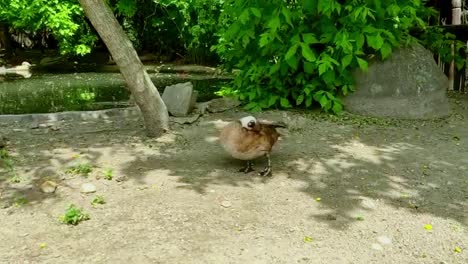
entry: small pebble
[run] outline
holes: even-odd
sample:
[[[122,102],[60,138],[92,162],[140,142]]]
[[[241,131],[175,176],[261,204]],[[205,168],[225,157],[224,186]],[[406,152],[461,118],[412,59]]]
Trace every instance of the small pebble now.
[[[52,181],[44,181],[40,186],[40,190],[44,193],[53,193],[55,192],[57,187],[57,183],[56,183]]]
[[[128,179],[127,176],[123,175],[125,176],[120,176],[116,178],[117,183],[118,182],[122,182],[127,180]]]
[[[221,202],[221,206],[222,206],[226,208],[228,208],[232,206],[231,202],[226,200],[225,200]]]
[[[91,183],[85,183],[81,185],[81,193],[92,193],[96,192],[97,189],[96,186]]]
[[[377,239],[379,243],[383,244],[384,245],[388,245],[392,244],[392,242],[391,238],[384,236],[379,236]]]

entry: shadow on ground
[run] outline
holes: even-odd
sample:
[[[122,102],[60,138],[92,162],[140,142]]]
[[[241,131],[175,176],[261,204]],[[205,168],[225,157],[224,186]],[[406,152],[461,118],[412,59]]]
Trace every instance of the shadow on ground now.
[[[175,180],[181,188],[204,194],[211,186],[224,185],[235,187],[249,187],[260,184],[267,185],[274,181],[287,181],[296,183],[301,186],[297,190],[320,202],[326,213],[311,215],[312,220],[325,222],[334,228],[342,228],[343,221],[348,225],[359,220],[358,215],[360,211],[370,210],[382,203],[417,214],[423,213],[453,219],[464,225],[468,225],[466,217],[468,181],[466,173],[468,166],[468,140],[466,133],[468,127],[460,118],[433,123],[419,122],[414,124],[406,123],[400,126],[360,125],[307,118],[300,114],[271,112],[262,114],[265,118],[287,118],[293,125],[276,147],[273,157],[274,177],[261,179],[253,175],[245,175],[236,171],[244,164],[228,157],[218,145],[216,139],[217,127],[241,115],[235,112],[209,116],[196,125],[180,128],[160,139],[149,139],[144,136],[140,122],[121,121],[63,125],[60,131],[36,130],[33,135],[27,127],[21,133],[11,127],[3,130],[11,142],[9,147],[14,155],[17,173],[26,179],[24,183],[12,184],[4,177],[0,178],[3,200],[11,204],[23,197],[31,207],[46,200],[56,201],[64,198],[57,195],[41,193],[37,188],[47,177],[65,186],[71,176],[65,173],[68,167],[81,162],[92,164],[97,171],[110,167],[115,169],[117,175],[124,176],[138,184],[145,184],[147,177],[167,177]],[[255,165],[260,169],[265,164],[261,161]],[[466,107],[461,114],[467,116]],[[339,217],[341,222],[333,221]]]

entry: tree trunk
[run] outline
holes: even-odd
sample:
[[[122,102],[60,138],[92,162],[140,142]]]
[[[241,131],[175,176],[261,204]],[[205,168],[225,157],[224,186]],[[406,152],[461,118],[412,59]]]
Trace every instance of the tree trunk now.
[[[131,42],[114,16],[108,5],[102,0],[79,0],[80,3],[86,15],[98,33],[108,49],[119,68],[130,91],[143,116],[148,136],[157,136],[169,130],[169,118],[167,109],[157,89],[152,82],[148,74],[145,70]]]
[[[9,29],[7,25],[2,23],[0,23],[0,48],[6,49],[5,50],[5,55],[6,59],[9,59],[11,57],[12,53],[12,47],[10,38]]]

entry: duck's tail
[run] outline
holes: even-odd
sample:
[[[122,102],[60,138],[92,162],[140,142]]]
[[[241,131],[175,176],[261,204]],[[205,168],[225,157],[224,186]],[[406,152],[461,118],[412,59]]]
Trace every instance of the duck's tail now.
[[[285,122],[281,121],[272,121],[266,120],[262,120],[260,121],[262,125],[271,126],[269,127],[278,128],[287,128],[287,124]]]

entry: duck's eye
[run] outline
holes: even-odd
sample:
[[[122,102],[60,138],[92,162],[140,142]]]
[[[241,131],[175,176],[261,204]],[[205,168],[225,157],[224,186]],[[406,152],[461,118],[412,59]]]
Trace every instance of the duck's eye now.
[[[248,124],[249,129],[250,128],[253,128],[255,126],[255,122],[254,121],[250,121]]]

